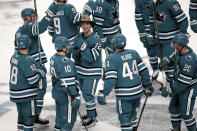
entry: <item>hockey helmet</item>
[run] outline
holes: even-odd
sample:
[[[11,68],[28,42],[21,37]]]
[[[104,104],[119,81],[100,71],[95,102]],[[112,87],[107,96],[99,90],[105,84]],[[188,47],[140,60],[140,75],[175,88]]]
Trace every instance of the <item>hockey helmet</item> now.
[[[29,36],[25,35],[22,35],[18,37],[17,36],[16,41],[18,49],[25,49],[30,47],[31,40],[30,40]]]
[[[90,22],[93,27],[94,23],[91,19],[90,16],[89,17],[86,13],[85,15],[82,15],[80,19],[80,24],[83,22]]]
[[[175,44],[177,48],[179,44],[180,45],[186,46],[189,42],[188,36],[186,34],[180,33],[176,35],[175,35],[173,39],[172,38],[172,43],[174,46]]]
[[[26,20],[26,16],[32,17],[32,14],[36,14],[35,10],[31,8],[26,8],[21,11],[21,16],[23,20]]]
[[[123,34],[117,33],[117,35],[116,33],[112,39],[112,42],[115,46],[115,48],[121,49],[125,47],[126,45],[126,38]]]
[[[71,46],[69,41],[66,37],[60,36],[56,38],[54,42],[55,44],[55,49],[58,51],[62,50],[62,47],[65,47],[69,49],[70,45]]]

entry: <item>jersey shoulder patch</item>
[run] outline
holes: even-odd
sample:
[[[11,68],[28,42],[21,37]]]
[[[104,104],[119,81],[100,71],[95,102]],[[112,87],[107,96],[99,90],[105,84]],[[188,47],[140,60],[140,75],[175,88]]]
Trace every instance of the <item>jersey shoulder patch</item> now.
[[[186,60],[191,61],[192,61],[192,56],[190,55],[186,55],[185,58]]]
[[[63,57],[62,60],[62,62],[67,62],[69,59],[67,57]]]

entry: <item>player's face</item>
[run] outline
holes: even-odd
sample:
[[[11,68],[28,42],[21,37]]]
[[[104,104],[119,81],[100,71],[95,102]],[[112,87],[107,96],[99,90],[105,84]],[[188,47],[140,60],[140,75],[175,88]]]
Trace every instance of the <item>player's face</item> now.
[[[32,21],[35,22],[36,22],[36,14],[32,14]]]
[[[82,22],[81,25],[81,27],[84,33],[86,33],[90,31],[92,26],[90,22]]]

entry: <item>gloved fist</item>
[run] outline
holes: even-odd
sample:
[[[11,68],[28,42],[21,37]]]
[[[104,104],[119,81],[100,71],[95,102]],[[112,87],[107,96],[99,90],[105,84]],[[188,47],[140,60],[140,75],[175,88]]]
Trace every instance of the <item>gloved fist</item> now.
[[[54,17],[57,12],[58,6],[57,4],[53,3],[52,3],[47,10],[48,11],[45,11],[47,17],[51,18]]]
[[[154,44],[154,40],[152,35],[147,33],[139,33],[140,39],[140,41],[145,45],[143,46],[147,48],[153,45]]]
[[[144,43],[147,41],[146,33],[139,33],[140,39],[141,42]]]
[[[81,103],[81,99],[80,96],[75,97],[72,101],[72,105],[71,103],[72,108],[79,108]]]
[[[147,40],[148,44],[148,46],[150,46],[154,45],[154,40],[152,35],[148,33],[146,33]]]
[[[154,87],[153,89],[152,84],[150,84],[147,88],[146,86],[144,91],[145,95],[149,97],[153,95],[152,94],[154,90]]]
[[[169,95],[167,94],[171,95],[172,93],[172,91],[170,83],[168,84],[162,88],[161,92],[161,96],[166,97]]]
[[[170,62],[170,61],[167,57],[163,57],[162,61],[162,65],[165,66],[167,66]]]
[[[52,75],[51,80],[52,80],[52,84],[55,85],[58,81],[58,79],[54,76],[56,75]]]
[[[43,70],[39,69],[35,69],[35,70],[39,75],[41,79],[45,77],[46,75],[46,74]]]
[[[106,105],[107,104],[105,100],[105,95],[101,92],[103,91],[99,91],[97,98],[98,103],[101,105]]]
[[[169,93],[168,92],[166,88],[167,87],[163,87],[161,91],[161,96],[166,97],[167,97]]]
[[[192,20],[191,22],[190,20],[190,25],[193,32],[197,33],[197,20]]]

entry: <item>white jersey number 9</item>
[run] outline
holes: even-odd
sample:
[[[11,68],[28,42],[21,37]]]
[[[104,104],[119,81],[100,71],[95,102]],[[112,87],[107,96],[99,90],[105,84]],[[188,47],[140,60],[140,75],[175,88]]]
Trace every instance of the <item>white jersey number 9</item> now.
[[[18,69],[16,66],[13,66],[11,72],[10,80],[11,84],[17,84],[17,81]]]
[[[58,18],[54,18],[54,26],[56,27],[55,30],[56,34],[61,34],[61,32],[60,19]]]

